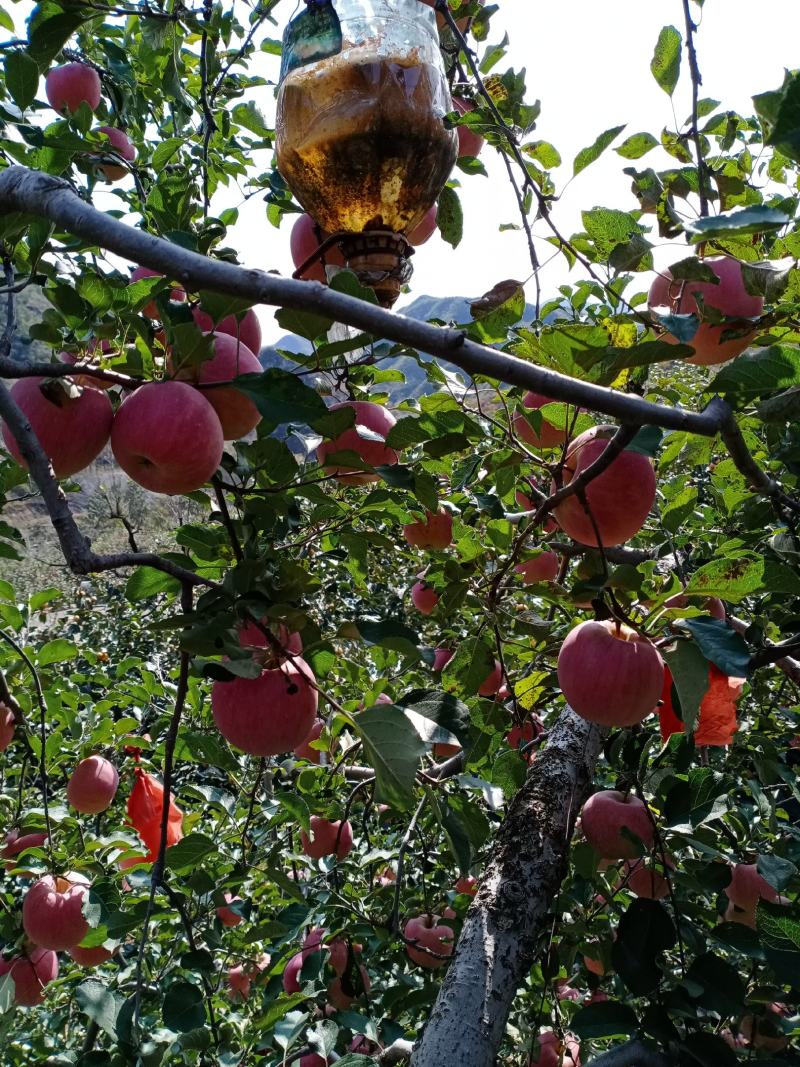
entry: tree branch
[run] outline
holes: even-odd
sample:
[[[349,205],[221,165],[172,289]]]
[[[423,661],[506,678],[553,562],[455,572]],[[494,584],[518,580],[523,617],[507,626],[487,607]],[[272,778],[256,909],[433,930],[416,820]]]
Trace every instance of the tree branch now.
[[[461,1067],[483,1067],[494,1062],[503,1037],[512,1001],[536,954],[539,941],[547,925],[549,909],[564,876],[575,819],[591,783],[596,761],[602,746],[603,732],[567,708],[560,716],[545,747],[529,771],[525,784],[513,799],[493,844],[493,854],[466,918],[452,962],[445,977],[426,1028],[413,1053],[411,1067],[437,1067],[455,1062]]]
[[[698,175],[698,188],[701,217],[707,217],[709,212],[709,171],[704,157],[698,123],[699,90],[702,83],[694,41],[694,37],[697,27],[692,18],[688,0],[682,0],[686,32],[686,44],[692,88],[692,107],[690,127],[690,134],[695,146]]]

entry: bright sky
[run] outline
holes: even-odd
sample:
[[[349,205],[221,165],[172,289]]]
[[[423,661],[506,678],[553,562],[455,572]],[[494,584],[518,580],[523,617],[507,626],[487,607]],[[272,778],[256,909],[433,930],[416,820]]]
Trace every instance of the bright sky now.
[[[507,33],[511,42],[508,58],[494,69],[526,68],[530,99],[540,98],[543,110],[532,138],[548,140],[558,148],[564,163],[554,176],[558,188],[571,176],[574,156],[607,128],[628,123],[617,143],[632,133],[648,130],[657,136],[664,125],[674,129],[673,104],[653,79],[649,67],[660,28],[671,23],[684,33],[681,0],[619,0],[602,4],[594,0],[561,0],[537,5],[529,0],[499,0],[500,11],[493,17],[492,43]],[[780,86],[785,68],[797,67],[800,32],[800,3],[789,0],[706,0],[696,41],[703,84],[700,95],[719,99],[726,108],[752,114],[751,95]],[[518,221],[516,203],[501,160],[488,148],[482,156],[489,178],[462,176],[461,196],[465,215],[465,237],[455,251],[436,235],[415,254],[410,297],[401,297],[398,308],[418,294],[478,296],[506,277],[527,278],[531,271],[524,234],[516,231],[498,232],[499,224]],[[599,205],[629,210],[636,207],[623,166],[666,166],[675,163],[657,148],[638,162],[625,161],[610,148],[602,158],[577,176],[553,211],[555,222],[568,235],[581,229],[580,210]],[[230,235],[245,264],[292,272],[288,248],[289,221],[277,232],[263,220],[263,203],[255,198],[243,207],[241,221]],[[570,278],[567,266],[559,255],[539,274],[545,298]],[[691,87],[684,55],[680,81],[673,100],[679,124],[690,114]],[[280,334],[269,309],[260,309],[266,341]],[[296,4],[287,0],[276,9],[280,21],[290,18]],[[681,257],[664,247],[657,256],[664,263]],[[540,259],[547,259],[553,248],[540,243]]]
[[[606,129],[627,123],[617,143],[630,134],[676,126],[672,102],[657,85],[648,68],[661,26],[671,23],[683,33],[682,0],[564,0],[535,4],[528,0],[497,0],[501,9],[493,18],[492,42],[498,42],[507,31],[511,44],[508,55],[494,70],[526,68],[530,100],[541,99],[542,113],[531,139],[551,141],[565,162],[554,174],[557,188],[562,188],[572,174],[572,158]],[[696,46],[703,79],[701,95],[717,98],[725,107],[751,114],[751,95],[779,87],[785,68],[797,67],[800,35],[800,3],[789,0],[705,0]],[[517,231],[498,232],[500,224],[518,222],[516,203],[501,160],[487,147],[482,155],[489,177],[460,175],[466,235],[455,251],[436,235],[415,254],[410,297],[401,297],[398,308],[420,294],[478,296],[503,278],[527,279],[531,269],[524,235]],[[600,205],[630,210],[636,207],[624,165],[664,167],[675,163],[657,148],[637,162],[625,161],[609,148],[601,159],[579,174],[553,209],[553,218],[567,236],[581,228],[580,210]],[[237,188],[222,189],[211,205],[215,214],[228,206],[240,206],[240,220],[227,236],[245,265],[290,275],[293,269],[289,251],[290,218],[276,231],[266,219],[264,200],[257,196],[243,203]],[[570,277],[565,261],[558,255],[539,273],[545,299]],[[690,110],[690,83],[684,55],[681,78],[673,100],[678,124],[682,124]],[[281,28],[269,27],[266,36],[278,36],[298,6],[296,0],[283,0],[276,12]],[[282,335],[271,309],[258,310],[267,343]],[[274,90],[261,88],[253,95],[269,120],[274,117]],[[273,79],[278,74],[274,59],[260,55],[254,70]],[[657,263],[664,264],[681,257],[683,246],[657,249]],[[31,5],[24,1],[13,14],[20,30]],[[540,258],[546,261],[554,249],[539,241]],[[269,165],[270,152],[255,161],[260,172]],[[109,196],[108,206],[119,207],[118,198]]]

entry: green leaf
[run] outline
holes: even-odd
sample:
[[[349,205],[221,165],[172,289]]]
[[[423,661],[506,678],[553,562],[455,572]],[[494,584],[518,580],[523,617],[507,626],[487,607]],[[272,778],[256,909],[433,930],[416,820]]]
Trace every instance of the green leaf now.
[[[480,638],[470,638],[460,643],[454,656],[445,667],[441,678],[448,688],[458,687],[468,695],[474,695],[494,669],[495,659],[493,649]]]
[[[679,625],[689,630],[705,658],[714,664],[724,673],[730,677],[746,678],[751,653],[745,640],[722,620],[701,617],[682,620]]]
[[[187,982],[175,982],[168,989],[164,997],[162,1012],[165,1026],[174,1032],[183,1033],[202,1027],[205,1021],[205,1015],[202,991],[197,987]]]
[[[611,952],[614,968],[633,995],[644,996],[652,992],[662,980],[662,970],[658,957],[673,946],[676,940],[675,926],[664,906],[655,900],[635,899],[629,906],[617,927],[617,937],[612,946]]]
[[[632,1009],[628,1005],[616,1001],[609,1000],[601,1002],[588,1004],[581,1008],[570,1020],[570,1029],[583,1039],[591,1040],[629,1036],[635,1032],[638,1026],[638,1020]]]
[[[416,632],[399,619],[379,619],[364,618],[342,625],[339,631],[340,636],[350,639],[360,640],[372,645],[377,645],[397,651],[414,658],[419,658],[419,638]]]
[[[105,983],[90,979],[81,983],[75,991],[75,998],[82,1011],[106,1033],[112,1038],[117,1039],[117,1022],[120,1011],[125,1000],[108,989]]]
[[[327,333],[333,324],[333,320],[324,316],[308,311],[298,311],[286,308],[276,311],[275,318],[279,326],[288,332],[312,341]]]
[[[165,863],[166,867],[177,872],[184,872],[192,870],[200,866],[205,858],[217,852],[217,847],[214,841],[203,834],[196,832],[191,832],[174,845],[167,849]]]
[[[674,26],[668,25],[661,29],[650,67],[652,74],[660,88],[668,95],[672,96],[679,80],[681,60],[682,38],[680,33]]]
[[[626,446],[625,451],[629,451],[639,453],[654,458],[660,447],[664,434],[662,430],[656,426],[646,425],[641,427],[631,442]]]
[[[752,553],[742,552],[735,558],[716,559],[700,568],[693,574],[684,590],[687,595],[714,596],[737,604],[746,597],[762,589],[764,572],[764,559]]]
[[[717,238],[721,239],[756,234],[773,232],[791,223],[791,216],[780,210],[760,205],[741,209],[711,217],[701,218],[686,222],[685,227],[686,232],[691,235],[691,241],[695,244]]]
[[[708,391],[741,401],[745,401],[770,394],[800,384],[800,352],[793,346],[773,345],[750,353],[743,354],[720,371],[708,386]]]
[[[773,855],[759,855],[757,859],[757,872],[777,890],[783,890],[789,885],[796,875],[798,870],[797,866],[789,860]],[[800,942],[798,942],[798,948],[800,948]]]
[[[204,732],[197,730],[185,730],[181,729],[175,749],[175,759],[203,764],[207,766],[235,772],[239,769],[239,764],[217,732]],[[229,676],[225,675],[226,681]]]
[[[292,819],[300,825],[306,832],[310,832],[310,811],[306,802],[298,793],[287,791],[275,792],[275,798],[281,806],[288,812]]]
[[[64,639],[55,639],[45,644],[38,652],[36,657],[37,663],[41,666],[45,666],[49,664],[68,661],[77,657],[78,653],[77,646],[71,641]]]
[[[673,684],[677,692],[680,705],[680,717],[686,733],[693,733],[697,723],[701,702],[709,687],[709,672],[708,661],[694,642],[678,641],[674,646],[663,650],[663,655],[673,677]]]
[[[795,952],[800,951],[800,922],[786,914],[786,909],[780,905],[772,905],[760,900],[756,913],[756,928],[762,944],[767,948],[783,952]]]
[[[727,811],[726,797],[732,786],[731,780],[708,768],[696,768],[691,771],[686,779],[678,779],[669,790],[664,808],[664,817],[668,826],[683,832],[688,832],[705,822],[722,815]]]
[[[624,158],[629,159],[637,159],[642,157],[653,148],[658,146],[659,142],[651,133],[643,132],[629,136],[615,151]]]
[[[506,801],[510,800],[523,785],[526,773],[526,763],[518,751],[506,750],[499,754],[495,760],[491,770],[491,782],[502,789]]]
[[[233,383],[237,389],[249,396],[268,423],[276,426],[288,423],[299,423],[310,425],[328,413],[322,397],[293,373],[275,368],[271,368],[259,374],[239,375]]]
[[[596,161],[622,131],[625,127],[625,124],[603,131],[592,145],[581,150],[574,159],[573,166],[573,177],[579,173],[591,164]]]
[[[175,578],[161,571],[148,567],[139,567],[130,574],[125,587],[125,595],[128,600],[134,602],[146,599],[161,593],[169,593],[176,594],[180,592],[180,582]]]
[[[41,71],[45,70],[67,41],[91,14],[79,8],[67,11],[52,0],[45,0],[36,6],[29,20],[28,31],[29,35],[28,52],[36,61]]]
[[[7,88],[17,106],[23,111],[32,103],[36,95],[39,79],[39,69],[35,60],[24,51],[16,50],[7,53],[4,63],[4,69]]]
[[[468,707],[452,694],[434,690],[414,690],[404,695],[395,705],[410,713],[411,722],[415,722],[415,715],[441,729],[432,735],[428,731],[420,732],[421,738],[429,742],[449,742],[450,738],[444,735],[453,735],[465,749],[469,744],[469,734],[470,716]]]
[[[161,141],[157,146],[152,156],[151,165],[154,172],[159,172],[174,156],[179,150],[184,143],[184,139],[179,137],[172,137]]]
[[[391,705],[380,705],[365,710],[355,717],[354,726],[362,741],[367,762],[376,771],[376,799],[401,810],[406,810],[414,804],[414,784],[420,758],[426,748],[415,727],[403,712]]]
[[[744,1006],[745,994],[745,987],[736,969],[725,960],[711,952],[706,952],[696,957],[689,968],[684,981],[690,992],[691,997],[697,1004],[714,1012],[723,1017],[738,1014]]]
[[[800,74],[794,74],[787,82],[783,88],[776,107],[773,111],[771,128],[764,142],[775,147],[784,155],[796,162],[800,162]],[[753,99],[757,104],[758,98]]]
[[[463,209],[457,193],[452,187],[446,186],[441,193],[438,200],[437,226],[443,239],[455,249],[460,243],[463,236]]]
[[[663,526],[669,532],[674,534],[695,510],[698,498],[698,490],[692,486],[687,486],[668,502],[663,509],[661,516]]]

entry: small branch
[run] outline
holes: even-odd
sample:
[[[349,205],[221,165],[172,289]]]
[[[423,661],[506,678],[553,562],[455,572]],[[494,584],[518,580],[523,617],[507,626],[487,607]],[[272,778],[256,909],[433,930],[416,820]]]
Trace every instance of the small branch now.
[[[686,31],[686,44],[692,87],[692,106],[690,134],[695,146],[698,175],[698,189],[700,205],[700,217],[707,217],[709,213],[710,179],[709,170],[703,154],[701,137],[698,124],[699,118],[698,114],[699,90],[702,83],[693,36],[698,28],[692,19],[689,0],[682,0]]]
[[[800,687],[800,662],[793,658],[784,654],[780,659],[772,661],[794,684]],[[728,614],[727,620],[730,626],[740,635],[744,636],[749,627],[746,622]],[[759,664],[760,667],[767,664]],[[756,652],[754,658],[759,654]]]
[[[212,481],[217,502],[222,520],[229,537],[234,556],[239,563],[243,558],[243,552],[235,529],[222,486],[222,482],[218,474],[213,476]]]
[[[7,358],[7,354],[0,359],[0,377],[14,379],[30,377],[58,378],[65,377],[73,377],[84,374],[128,388],[134,388],[141,384],[140,380],[125,374],[104,369],[90,362],[71,364],[57,362],[23,363]],[[0,354],[3,351],[0,345]]]

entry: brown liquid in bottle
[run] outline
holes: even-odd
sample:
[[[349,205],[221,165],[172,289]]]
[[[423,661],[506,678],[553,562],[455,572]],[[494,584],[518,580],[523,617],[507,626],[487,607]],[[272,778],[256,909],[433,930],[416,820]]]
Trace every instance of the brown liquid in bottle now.
[[[456,132],[445,128],[442,115],[451,109],[445,78],[434,66],[416,60],[413,53],[404,56],[380,58],[365,49],[352,49],[321,63],[291,71],[281,86],[278,105],[277,156],[279,170],[305,209],[328,233],[386,229],[399,233],[412,229],[433,204],[457,159]]]

